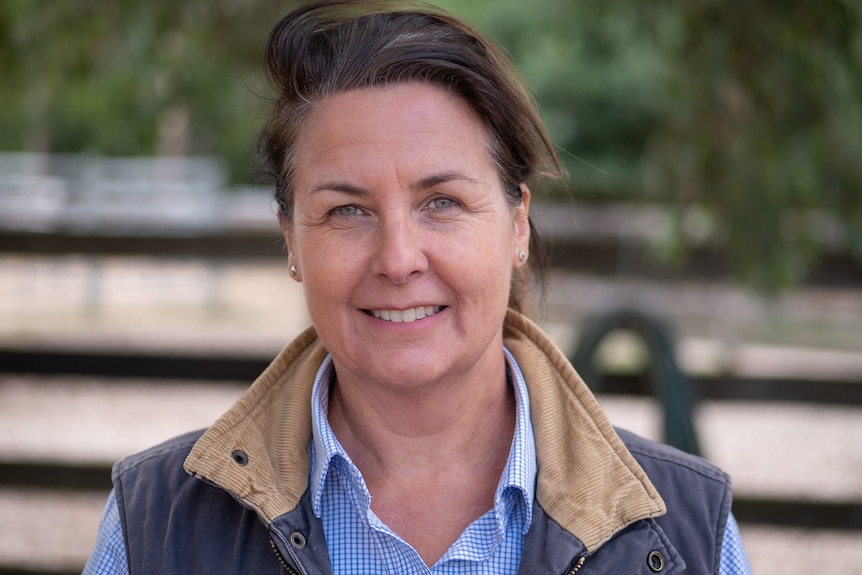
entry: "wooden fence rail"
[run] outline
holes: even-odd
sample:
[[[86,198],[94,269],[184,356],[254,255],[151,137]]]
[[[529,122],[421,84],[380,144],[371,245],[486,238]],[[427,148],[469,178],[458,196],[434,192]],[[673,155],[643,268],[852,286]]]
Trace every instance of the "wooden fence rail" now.
[[[49,234],[0,230],[0,252],[39,256],[82,254],[90,256],[137,256],[194,257],[224,259],[237,258],[284,258],[284,243],[273,223],[273,231],[249,230],[226,230],[220,232],[155,236],[151,235],[129,236],[53,232]],[[552,268],[616,278],[637,277],[667,281],[691,278],[703,280],[719,280],[730,278],[730,267],[726,254],[714,247],[694,247],[687,262],[681,265],[664,265],[651,256],[646,241],[633,242],[614,237],[561,237],[551,231],[545,235]],[[862,262],[843,252],[822,253],[805,278],[805,284],[829,287],[862,286]]]
[[[22,349],[0,346],[0,373],[51,375],[81,375],[117,378],[146,378],[154,385],[171,380],[199,380],[216,383],[252,382],[267,366],[272,358],[246,356],[242,357],[144,352],[106,352],[52,349]],[[694,394],[700,400],[755,401],[785,401],[829,405],[862,406],[862,383],[809,379],[720,376],[689,376]],[[602,373],[595,386],[604,394],[617,395],[649,395],[646,373]]]
[[[73,350],[17,349],[0,347],[0,374],[81,375],[105,377],[121,386],[125,378],[147,379],[155,385],[180,379],[221,383],[251,382],[269,364],[269,358],[141,353],[86,352]],[[810,403],[862,406],[862,384],[843,382],[717,377],[696,377],[690,379],[699,400],[708,399],[724,401],[794,401]],[[734,512],[740,523],[850,530],[862,530],[862,501],[808,501],[779,498],[740,497],[734,500]],[[59,463],[54,461],[28,462],[2,461],[0,465],[0,487],[30,487],[60,490],[107,491],[110,487],[110,467],[105,465]],[[602,394],[648,395],[647,374],[599,374]],[[7,575],[13,572],[0,570],[0,575]]]

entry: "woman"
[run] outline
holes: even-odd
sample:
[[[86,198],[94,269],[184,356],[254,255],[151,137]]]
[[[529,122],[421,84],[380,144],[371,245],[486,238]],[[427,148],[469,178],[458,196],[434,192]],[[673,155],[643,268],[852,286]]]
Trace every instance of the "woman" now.
[[[265,59],[275,94],[272,114],[261,135],[261,148],[274,175],[291,276],[303,284],[313,326],[283,351],[240,400],[205,433],[196,432],[120,462],[88,573],[171,573],[176,572],[287,573],[610,573],[649,572],[746,573],[748,569],[730,509],[730,481],[709,463],[613,429],[562,353],[521,312],[527,308],[527,266],[542,254],[529,218],[531,177],[560,172],[553,148],[529,99],[497,50],[460,22],[429,8],[380,11],[362,2],[331,2],[302,7],[283,19],[270,34]]]

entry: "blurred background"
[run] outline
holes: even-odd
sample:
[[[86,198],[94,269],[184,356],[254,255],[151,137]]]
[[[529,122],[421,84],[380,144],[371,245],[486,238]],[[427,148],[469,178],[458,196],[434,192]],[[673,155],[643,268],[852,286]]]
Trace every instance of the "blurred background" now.
[[[862,8],[856,0],[729,2],[441,0],[441,4],[504,45],[531,86],[570,176],[565,185],[538,186],[534,216],[549,246],[552,270],[547,297],[537,305],[540,321],[586,375],[615,424],[699,453],[725,468],[734,478],[736,514],[756,573],[847,573],[858,570],[862,555]],[[0,5],[0,573],[78,573],[94,543],[113,460],[212,421],[235,400],[279,349],[308,324],[301,289],[289,279],[270,192],[260,177],[253,144],[267,104],[258,62],[271,25],[298,2],[264,0],[64,0],[4,0]]]

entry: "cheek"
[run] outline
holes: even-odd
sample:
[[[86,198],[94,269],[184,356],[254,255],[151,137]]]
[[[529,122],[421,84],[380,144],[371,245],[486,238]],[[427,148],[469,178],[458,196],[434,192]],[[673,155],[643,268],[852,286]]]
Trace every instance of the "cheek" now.
[[[350,288],[355,282],[349,273],[343,268],[335,266],[320,265],[319,259],[322,255],[314,254],[314,261],[305,260],[305,265],[303,273],[303,282],[305,286],[307,299],[311,302],[338,298],[345,299]]]
[[[351,260],[346,256],[351,252],[345,249],[344,242],[340,242],[338,237],[328,231],[302,226],[295,233],[293,239],[295,254],[302,268],[304,280],[318,281],[329,277],[333,279],[342,273],[345,266],[349,264]]]
[[[331,325],[344,325],[345,318],[349,317],[352,312],[355,297],[361,293],[360,287],[367,272],[367,265],[362,265],[353,255],[342,250],[329,250],[321,246],[310,251],[303,251],[303,287],[308,308],[313,323],[320,328]]]
[[[338,282],[318,281],[304,281],[305,300],[310,318],[322,339],[330,346],[335,340],[337,335],[345,333],[345,311],[347,307],[345,290],[339,288]]]
[[[455,269],[452,276],[458,284],[473,286],[476,298],[489,300],[486,303],[496,305],[496,299],[507,299],[512,273],[512,238],[504,234],[485,233],[476,235],[468,241],[453,242],[449,244],[451,250],[445,256]],[[492,293],[500,296],[496,298],[490,297]]]

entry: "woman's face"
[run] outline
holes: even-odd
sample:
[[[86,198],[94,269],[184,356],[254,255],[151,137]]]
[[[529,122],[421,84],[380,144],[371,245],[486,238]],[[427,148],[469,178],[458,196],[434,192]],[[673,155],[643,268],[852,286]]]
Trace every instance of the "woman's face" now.
[[[322,340],[333,356],[339,378],[351,376],[384,385],[417,386],[452,377],[463,377],[502,359],[502,329],[513,267],[520,265],[518,253],[527,251],[529,193],[525,187],[523,203],[513,208],[507,201],[489,154],[486,130],[479,116],[461,99],[428,84],[412,83],[356,90],[328,97],[309,113],[297,142],[294,181],[295,207],[293,222],[285,231],[291,263],[299,268],[295,279],[303,282],[311,318]]]

